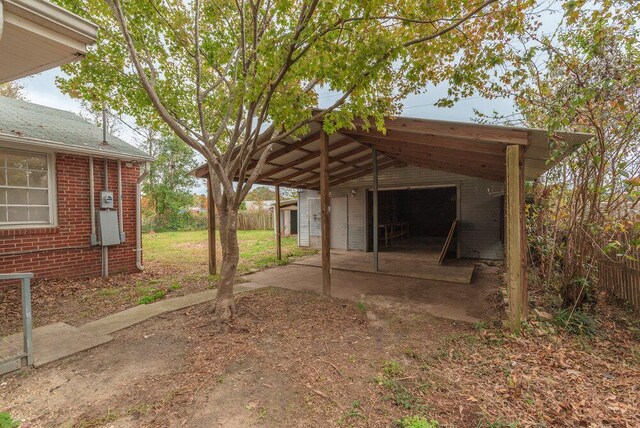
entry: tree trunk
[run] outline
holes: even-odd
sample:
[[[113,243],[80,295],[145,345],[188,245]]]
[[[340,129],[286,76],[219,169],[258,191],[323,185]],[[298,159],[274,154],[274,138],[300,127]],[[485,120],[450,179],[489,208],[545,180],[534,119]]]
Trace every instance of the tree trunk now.
[[[233,300],[233,288],[239,260],[239,250],[237,234],[238,216],[238,211],[227,207],[224,200],[218,207],[219,223],[219,233],[222,250],[222,262],[217,296],[214,305],[214,323],[221,325],[229,322],[235,313],[235,308]]]

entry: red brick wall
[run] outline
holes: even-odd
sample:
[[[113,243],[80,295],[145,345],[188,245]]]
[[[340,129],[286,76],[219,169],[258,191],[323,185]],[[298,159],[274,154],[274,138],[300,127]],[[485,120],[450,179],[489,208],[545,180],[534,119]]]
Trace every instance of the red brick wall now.
[[[90,214],[89,157],[57,153],[55,158],[57,189],[57,226],[52,228],[0,229],[0,273],[33,272],[36,278],[50,278],[96,276],[102,273],[101,246],[90,246],[91,225]],[[122,162],[123,219],[126,243],[109,247],[109,274],[137,272],[135,261],[135,231],[136,227],[135,208],[136,182],[141,170],[138,166],[128,167]],[[100,210],[99,201],[100,193],[104,188],[104,159],[94,158],[95,198],[96,213]],[[118,204],[117,189],[117,161],[109,161],[109,190],[113,192],[116,209]]]

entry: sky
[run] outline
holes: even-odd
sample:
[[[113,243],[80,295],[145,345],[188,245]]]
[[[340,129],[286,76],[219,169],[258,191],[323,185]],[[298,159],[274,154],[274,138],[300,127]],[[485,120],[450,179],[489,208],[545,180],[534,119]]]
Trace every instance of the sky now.
[[[472,121],[475,117],[474,109],[486,114],[490,114],[495,111],[500,114],[507,115],[514,113],[514,103],[508,99],[485,99],[481,97],[472,97],[458,101],[452,108],[440,108],[433,104],[439,99],[447,96],[447,88],[445,84],[434,87],[430,87],[426,93],[411,95],[404,100],[404,106],[401,115],[411,117],[458,121]],[[77,113],[81,111],[80,102],[64,94],[56,87],[55,80],[56,76],[63,75],[61,69],[57,68],[20,80],[20,84],[24,86],[27,97],[30,102]],[[562,18],[562,14],[557,8],[548,6],[554,4],[553,0],[539,0],[537,9],[542,22],[541,30],[547,34],[553,32],[559,24]],[[125,125],[120,126],[119,137],[124,140],[134,145],[138,145],[142,137],[132,129],[136,126],[134,118],[124,116]],[[337,93],[320,93],[320,107],[327,107],[338,98]],[[198,193],[206,192],[205,186],[199,186],[194,190]]]
[[[440,108],[433,105],[439,98],[446,96],[446,86],[441,85],[431,89],[428,93],[411,95],[405,99],[402,115],[412,117],[459,121],[471,121],[474,117],[474,108],[486,113],[490,113],[494,110],[507,114],[513,112],[513,103],[507,99],[486,100],[480,97],[473,97],[461,100],[454,106],[450,108]],[[76,113],[81,111],[80,101],[72,98],[60,91],[55,84],[55,77],[64,74],[60,69],[56,68],[27,78],[22,79],[18,82],[24,86],[28,101],[35,103]],[[120,138],[133,144],[137,144],[140,136],[126,126],[121,126],[121,133]],[[325,93],[320,95],[320,107],[325,107],[337,98],[338,94]],[[124,119],[128,124],[135,127],[135,121],[129,117]]]

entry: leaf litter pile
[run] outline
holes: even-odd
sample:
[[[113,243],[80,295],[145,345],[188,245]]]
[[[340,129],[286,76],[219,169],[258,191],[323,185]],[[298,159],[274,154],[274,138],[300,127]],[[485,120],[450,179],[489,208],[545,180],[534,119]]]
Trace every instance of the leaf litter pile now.
[[[609,328],[606,335],[590,339],[557,333],[553,327],[539,323],[519,337],[509,335],[499,329],[490,329],[414,313],[399,313],[380,308],[310,294],[278,289],[262,289],[237,298],[238,316],[226,333],[215,333],[205,319],[210,308],[206,305],[194,308],[187,314],[174,314],[176,328],[183,328],[190,337],[198,337],[196,344],[187,354],[184,368],[178,373],[167,374],[163,388],[161,379],[155,379],[154,388],[170,393],[172,399],[159,402],[137,423],[152,425],[169,421],[195,426],[216,423],[226,426],[264,425],[274,426],[400,426],[410,418],[438,422],[440,426],[640,426],[638,407],[640,392],[640,349],[638,341],[624,328]]]

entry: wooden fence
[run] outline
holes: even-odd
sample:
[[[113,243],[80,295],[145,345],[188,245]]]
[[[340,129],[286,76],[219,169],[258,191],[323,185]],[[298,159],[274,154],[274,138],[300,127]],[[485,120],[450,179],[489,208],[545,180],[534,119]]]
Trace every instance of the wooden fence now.
[[[273,230],[274,225],[273,222],[273,214],[271,210],[267,211],[243,211],[239,213],[238,226],[239,230]]]
[[[631,257],[613,257],[613,259],[604,259],[599,262],[598,279],[601,289],[608,290],[618,297],[629,302],[635,310],[638,315],[640,315],[640,251],[636,249],[627,254]]]

